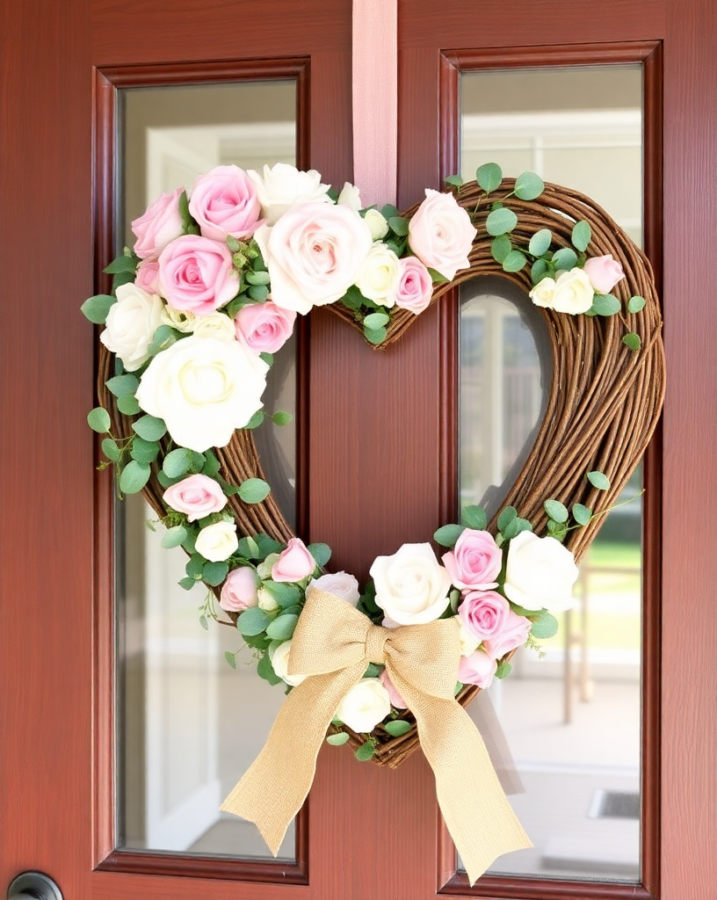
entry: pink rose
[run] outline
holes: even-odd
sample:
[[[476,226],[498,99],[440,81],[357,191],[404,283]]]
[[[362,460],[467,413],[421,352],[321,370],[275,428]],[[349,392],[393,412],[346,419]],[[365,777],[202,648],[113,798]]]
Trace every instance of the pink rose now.
[[[148,257],[138,264],[136,273],[135,284],[140,288],[150,294],[159,294],[159,266],[157,258],[153,257]]]
[[[379,679],[388,692],[391,704],[395,709],[408,709],[407,705],[400,694],[396,689],[386,669],[385,669],[379,674]]]
[[[292,310],[283,309],[272,302],[245,305],[238,313],[235,320],[237,338],[244,341],[249,348],[257,352],[275,353],[279,350],[292,334],[296,313]]]
[[[258,227],[261,209],[255,185],[246,172],[234,165],[216,167],[196,180],[189,204],[189,211],[199,225],[202,236],[219,241],[225,241],[228,234],[241,240],[250,237]]]
[[[203,518],[224,508],[227,502],[227,498],[218,483],[207,476],[200,474],[196,474],[188,477],[166,489],[163,495],[164,502],[173,509],[186,514],[189,522]]]
[[[493,591],[473,591],[466,593],[458,609],[458,616],[465,627],[469,632],[481,641],[492,638],[501,631],[510,611],[508,601],[501,595]]]
[[[280,554],[279,558],[271,568],[271,577],[276,582],[297,582],[312,575],[316,568],[316,562],[300,538],[291,538],[288,543],[286,549]]]
[[[257,576],[254,570],[248,566],[240,566],[230,572],[221,589],[219,604],[225,611],[241,611],[257,605],[258,600],[257,585]]]
[[[481,650],[477,650],[468,657],[461,657],[459,662],[458,679],[462,684],[474,684],[483,689],[489,687],[497,670],[497,662]]]
[[[625,277],[621,263],[613,259],[612,253],[603,256],[590,258],[585,262],[584,269],[595,292],[602,294],[608,294],[620,279]]]
[[[425,310],[431,302],[433,289],[431,276],[424,264],[416,256],[408,256],[399,260],[399,278],[395,300],[396,306],[410,310],[417,315]]]
[[[524,644],[531,629],[531,621],[525,617],[518,615],[510,609],[507,616],[503,621],[501,627],[493,636],[483,642],[486,652],[491,658],[498,660],[514,649]]]
[[[312,307],[333,303],[340,299],[357,279],[372,244],[371,232],[365,221],[348,207],[318,202],[309,202],[290,209],[271,227],[264,225],[254,235],[270,274],[273,302],[278,306],[306,315]]]
[[[442,560],[451,577],[452,583],[460,589],[479,590],[488,590],[497,587],[496,579],[502,568],[502,552],[489,532],[470,529],[464,529],[457,541],[453,550],[443,555]]]
[[[409,245],[414,254],[427,266],[435,269],[448,279],[453,280],[458,269],[464,269],[470,266],[468,257],[477,232],[471,223],[468,213],[460,207],[452,195],[426,189],[426,198],[409,222]]]
[[[187,235],[172,241],[159,255],[159,282],[162,295],[174,309],[190,311],[197,315],[206,315],[225,305],[238,293],[239,285],[238,274],[233,270],[232,256],[226,245],[201,236]]]
[[[164,193],[152,204],[148,208],[142,216],[132,221],[131,228],[137,239],[134,248],[135,253],[142,258],[157,255],[168,243],[182,234],[183,230],[183,225],[179,207],[179,197],[183,190],[179,188],[170,193]]]

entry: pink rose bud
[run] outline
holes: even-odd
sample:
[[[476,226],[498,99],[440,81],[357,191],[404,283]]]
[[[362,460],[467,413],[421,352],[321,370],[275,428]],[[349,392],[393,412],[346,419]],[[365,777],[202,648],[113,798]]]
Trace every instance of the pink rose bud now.
[[[395,709],[407,709],[408,707],[400,694],[396,689],[386,669],[385,669],[379,674],[379,679],[388,692],[391,704]]]
[[[271,577],[276,582],[297,582],[312,575],[316,568],[316,562],[300,538],[291,538],[288,543],[286,549],[280,554],[279,558],[271,568]]]
[[[227,498],[218,483],[207,476],[200,474],[196,474],[188,477],[166,489],[163,495],[164,502],[173,509],[186,514],[189,522],[203,518],[224,508],[227,502]]]
[[[276,353],[291,336],[297,312],[279,307],[272,302],[267,302],[248,305],[239,310],[235,320],[237,338],[244,341],[249,348],[259,353],[263,352]]]
[[[153,257],[148,257],[138,264],[136,273],[135,284],[140,288],[150,294],[159,294],[159,267],[157,258]]]
[[[471,529],[465,529],[459,537],[452,551],[443,555],[442,560],[451,577],[452,583],[462,590],[488,590],[497,587],[496,579],[500,572],[502,564],[502,552],[489,532]]]
[[[224,241],[229,234],[238,239],[246,239],[252,235],[260,223],[261,209],[255,184],[244,171],[235,165],[217,167],[197,179],[189,203],[189,211],[199,225],[202,235],[213,240]]]
[[[132,221],[131,228],[137,239],[133,250],[139,257],[144,258],[157,255],[168,243],[181,235],[183,231],[183,224],[179,208],[179,197],[183,190],[179,188],[172,192],[162,194],[146,211],[142,216]]]
[[[471,223],[468,213],[459,205],[451,194],[440,193],[434,190],[426,189],[426,198],[409,222],[409,234],[408,243],[413,252],[427,267],[435,269],[448,279],[454,280],[457,270],[470,267],[469,254],[477,232]]]
[[[613,259],[612,253],[603,256],[590,258],[585,262],[584,269],[595,292],[601,294],[607,294],[625,276],[620,262]]]
[[[433,288],[431,277],[425,265],[416,256],[408,256],[399,260],[399,277],[395,301],[397,306],[409,310],[416,315],[424,311],[430,304],[432,298]]]
[[[497,670],[497,662],[481,650],[477,650],[468,657],[461,657],[459,663],[458,680],[464,684],[474,684],[485,690],[490,685]]]
[[[493,637],[501,631],[510,611],[509,603],[504,597],[494,591],[473,591],[466,593],[458,609],[458,616],[465,627],[472,635],[482,641]]]
[[[523,645],[526,641],[531,628],[531,621],[525,617],[517,615],[514,611],[510,610],[507,617],[503,621],[500,629],[492,636],[483,643],[486,651],[490,657],[496,660],[500,660],[509,652]]]
[[[197,315],[206,315],[225,305],[237,294],[239,287],[238,275],[233,268],[232,255],[226,245],[201,236],[185,235],[171,242],[159,255],[159,279],[161,294],[174,309],[190,311]]]
[[[230,572],[222,587],[219,602],[221,607],[227,611],[242,611],[250,607],[256,606],[258,601],[257,576],[254,570],[248,566],[240,566]]]

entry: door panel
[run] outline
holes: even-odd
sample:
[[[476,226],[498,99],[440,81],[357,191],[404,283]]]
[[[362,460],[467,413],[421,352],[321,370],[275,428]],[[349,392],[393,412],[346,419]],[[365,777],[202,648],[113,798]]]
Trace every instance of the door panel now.
[[[224,68],[261,66],[266,59],[309,59],[310,163],[336,185],[351,177],[350,2],[248,2],[171,0],[75,0],[65,5],[39,0],[0,6],[1,114],[4,166],[0,176],[3,294],[2,544],[0,659],[0,723],[4,749],[0,785],[0,893],[16,872],[37,867],[57,878],[67,898],[270,898],[416,900],[442,893],[491,897],[650,897],[670,900],[703,900],[717,884],[714,853],[717,755],[714,727],[704,725],[717,685],[707,658],[717,561],[700,514],[717,500],[711,434],[717,360],[713,342],[715,271],[703,249],[716,243],[715,201],[708,188],[717,160],[713,123],[717,97],[717,67],[711,47],[717,16],[709,0],[614,0],[592,5],[553,0],[541,7],[519,0],[508,11],[502,2],[402,0],[399,5],[400,206],[409,206],[427,186],[437,187],[455,146],[455,119],[441,117],[441,83],[449,91],[443,60],[456,51],[491,52],[498,69],[514,47],[511,65],[585,64],[608,50],[630,62],[664,49],[664,169],[657,134],[646,134],[648,251],[662,271],[669,375],[662,439],[654,442],[647,468],[646,522],[651,555],[644,591],[655,599],[645,632],[645,666],[654,676],[645,699],[644,765],[654,774],[643,811],[649,834],[643,854],[643,887],[487,878],[471,892],[459,875],[439,822],[431,773],[419,753],[395,773],[357,764],[348,751],[323,750],[294,866],[206,858],[189,864],[156,853],[136,864],[115,851],[112,727],[112,511],[101,474],[91,478],[96,456],[84,416],[93,405],[94,337],[76,310],[93,289],[93,243],[110,208],[110,184],[99,175],[99,196],[92,197],[92,134],[111,135],[111,108],[100,97],[109,89],[93,68],[110,82],[126,75],[143,85],[188,63],[196,65],[191,81],[217,81]],[[299,437],[299,530],[306,538],[327,540],[335,549],[335,563],[364,576],[374,556],[408,540],[422,540],[452,514],[455,498],[454,324],[448,304],[423,315],[398,348],[375,354],[325,310],[311,316],[305,389],[306,429]],[[112,144],[97,141],[96,164],[111,159]],[[651,90],[657,112],[662,109],[660,70]],[[98,272],[111,254],[107,242],[97,245]],[[29,297],[35,306],[30,330],[26,311]]]

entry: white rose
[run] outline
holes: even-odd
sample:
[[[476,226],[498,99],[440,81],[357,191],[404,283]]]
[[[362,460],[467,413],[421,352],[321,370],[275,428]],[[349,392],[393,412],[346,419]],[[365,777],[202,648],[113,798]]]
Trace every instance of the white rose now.
[[[213,337],[219,340],[228,341],[236,340],[236,330],[234,322],[228,315],[220,312],[216,312],[203,316],[196,316],[192,330],[195,335],[202,338]]]
[[[355,607],[360,598],[360,593],[357,579],[351,574],[342,571],[337,573],[327,574],[321,576],[317,579],[312,579],[306,589],[306,599],[314,588],[328,592],[351,604]]]
[[[238,548],[238,539],[236,531],[237,527],[235,522],[221,521],[201,529],[195,543],[196,551],[211,562],[219,562],[227,560]]]
[[[391,703],[388,691],[377,678],[364,678],[351,688],[341,702],[335,716],[356,733],[368,733],[391,712]]]
[[[99,338],[105,346],[119,357],[127,371],[135,371],[149,359],[148,348],[152,341],[154,333],[162,323],[162,313],[164,306],[159,296],[146,292],[132,283],[123,285],[117,288],[117,302],[111,306],[106,321],[106,326]]]
[[[364,260],[356,282],[361,292],[364,296],[380,305],[389,308],[395,304],[395,298],[400,276],[400,267],[397,255],[382,242],[378,242],[373,245]]]
[[[438,562],[429,543],[417,544],[405,544],[392,556],[378,556],[370,569],[376,588],[376,602],[389,618],[400,625],[424,624],[439,618],[448,605],[448,595],[451,585],[451,575]]]
[[[559,273],[556,283],[553,307],[556,312],[574,315],[585,312],[592,307],[594,296],[594,290],[587,274],[583,269],[575,267],[570,271]]]
[[[178,341],[157,355],[143,374],[136,395],[139,405],[145,412],[163,419],[174,442],[180,446],[201,452],[213,447],[222,447],[229,443],[235,429],[245,426],[255,412],[262,407],[261,396],[266,384],[266,373],[269,367],[257,356],[246,351],[238,341],[226,341],[193,336]]]
[[[194,330],[195,323],[198,317],[192,312],[188,310],[178,310],[166,305],[162,311],[162,322],[179,331],[185,333],[190,333]]]
[[[554,307],[554,303],[556,283],[552,277],[546,276],[529,292],[529,296],[535,305],[541,307],[551,309]]]
[[[386,218],[376,209],[371,208],[365,212],[364,219],[369,228],[374,241],[380,240],[386,236],[389,230]]]
[[[360,192],[358,188],[346,181],[338,197],[337,204],[346,205],[355,212],[358,212],[361,208]]]
[[[279,608],[276,600],[270,592],[264,587],[258,589],[258,607],[267,612],[272,612]]]
[[[554,538],[549,536],[541,538],[526,530],[510,541],[508,553],[504,591],[510,601],[528,610],[564,611],[573,605],[572,588],[579,574],[572,553]]]
[[[470,657],[481,643],[481,639],[472,634],[465,626],[460,618],[458,618],[459,628],[459,635],[460,655],[464,657]]]
[[[293,687],[300,684],[305,680],[307,676],[298,674],[290,675],[288,671],[289,663],[289,658],[292,641],[288,640],[269,650],[270,660],[277,676]]]
[[[247,173],[256,186],[258,198],[262,208],[262,214],[268,225],[272,225],[296,203],[314,201],[329,203],[333,202],[328,195],[329,185],[322,184],[320,173],[314,170],[303,172],[288,164],[278,163],[271,167],[264,165],[262,174],[252,170]]]
[[[272,301],[277,306],[303,314],[308,313],[314,305],[320,306],[338,301],[356,280],[364,260],[372,246],[370,231],[362,218],[347,207],[313,202],[300,205],[288,211],[273,227],[261,226],[254,235],[268,269],[272,287]]]

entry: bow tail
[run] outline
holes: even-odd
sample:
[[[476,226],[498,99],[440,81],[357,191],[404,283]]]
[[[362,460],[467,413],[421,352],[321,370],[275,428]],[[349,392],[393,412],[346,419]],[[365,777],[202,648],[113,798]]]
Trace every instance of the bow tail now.
[[[309,677],[290,692],[280,710],[262,751],[222,804],[221,809],[254,822],[275,857],[291,821],[304,803],[314,778],[317,756],[329,725],[341,701],[350,688],[362,678],[366,664],[362,661],[338,672]]]
[[[438,802],[445,822],[468,874],[471,886],[501,854],[532,846],[503,791],[481,736],[465,710],[453,699],[442,699],[422,693],[392,671],[391,677],[416,719],[422,749],[435,774]]]

